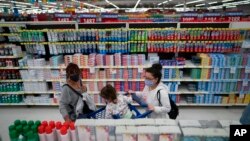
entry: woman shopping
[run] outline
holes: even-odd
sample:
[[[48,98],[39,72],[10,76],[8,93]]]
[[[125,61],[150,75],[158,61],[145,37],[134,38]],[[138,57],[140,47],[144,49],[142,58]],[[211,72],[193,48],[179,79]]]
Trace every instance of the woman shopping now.
[[[86,86],[82,85],[82,83],[80,75],[80,70],[78,66],[75,64],[71,63],[67,66],[66,71],[66,83],[63,87],[60,101],[59,106],[60,113],[61,113],[65,121],[75,121],[76,119],[79,115],[83,115],[91,112],[95,110],[95,105],[93,99],[87,94],[87,90]]]
[[[152,67],[146,69],[145,72],[145,86],[142,94],[134,94],[132,95],[133,99],[134,100],[140,104],[142,106],[147,106],[148,108],[148,110],[152,110],[154,112],[149,115],[150,118],[166,118],[168,113],[170,112],[171,108],[168,92],[168,87],[164,84],[161,82],[162,72],[161,74],[162,66],[159,64],[153,64]]]

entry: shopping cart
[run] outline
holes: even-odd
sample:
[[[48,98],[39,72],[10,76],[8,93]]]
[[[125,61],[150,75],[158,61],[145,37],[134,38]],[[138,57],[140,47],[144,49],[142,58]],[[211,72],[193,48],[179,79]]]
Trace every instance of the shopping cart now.
[[[85,118],[92,119],[104,119],[105,117],[105,112],[106,107],[102,107],[104,108],[101,108],[94,112],[83,116],[80,115],[78,118],[79,119]],[[139,112],[136,108],[136,107],[130,104],[128,104],[129,108],[131,111],[135,116],[134,118],[136,119],[137,118],[145,118],[153,112],[151,111],[146,110],[144,113]],[[113,115],[113,118],[115,119],[119,119],[122,118],[118,115]]]

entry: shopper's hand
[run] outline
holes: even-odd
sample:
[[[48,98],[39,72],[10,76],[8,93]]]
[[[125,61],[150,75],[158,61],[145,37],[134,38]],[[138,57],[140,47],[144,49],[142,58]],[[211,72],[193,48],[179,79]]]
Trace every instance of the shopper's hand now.
[[[68,122],[72,122],[68,115],[67,114],[64,118],[64,120]]]
[[[151,104],[148,104],[148,109],[152,111],[156,110],[155,109],[155,106]]]

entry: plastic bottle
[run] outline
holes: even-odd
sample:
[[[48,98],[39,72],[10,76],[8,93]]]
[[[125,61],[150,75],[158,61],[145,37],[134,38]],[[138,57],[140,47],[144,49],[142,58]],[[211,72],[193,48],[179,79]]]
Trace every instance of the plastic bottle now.
[[[32,131],[29,131],[27,134],[27,141],[35,141],[34,134]]]
[[[23,120],[24,121],[21,121],[22,126],[23,126],[27,125],[27,121]]]
[[[48,126],[45,128],[46,136],[46,140],[49,141],[54,141],[55,137],[52,129],[50,126]]]
[[[18,138],[18,141],[26,141],[23,135],[20,134]]]
[[[60,130],[62,126],[61,122],[56,122],[56,130],[58,141],[61,141],[60,134]]]
[[[55,126],[55,122],[54,121],[50,121],[49,124],[49,125],[52,129],[52,131],[54,135],[54,141],[57,141],[57,135]]]
[[[17,141],[18,137],[18,134],[16,130],[14,130],[9,133],[10,141]]]
[[[28,123],[29,126],[33,126],[34,125],[34,121],[30,120]]]
[[[14,129],[15,131],[16,126],[14,125],[10,125],[9,128],[9,132],[13,131]]]
[[[42,141],[47,141],[46,138],[45,130],[44,129],[44,125],[43,127],[42,125],[38,127],[38,132],[39,140]]]
[[[60,131],[61,135],[60,134],[61,141],[70,141],[70,137],[68,133],[68,129],[64,126],[65,127],[62,127]]]
[[[43,121],[41,124],[45,127],[48,126],[48,122],[47,121]]]
[[[70,124],[70,131],[71,137],[71,141],[78,141],[77,137],[78,137],[76,129],[75,131],[75,126],[73,122],[71,123]]]
[[[19,120],[15,120],[14,122],[15,126],[17,126],[21,124],[21,121]]]
[[[41,123],[38,119],[35,123],[35,125],[40,126],[41,124]]]

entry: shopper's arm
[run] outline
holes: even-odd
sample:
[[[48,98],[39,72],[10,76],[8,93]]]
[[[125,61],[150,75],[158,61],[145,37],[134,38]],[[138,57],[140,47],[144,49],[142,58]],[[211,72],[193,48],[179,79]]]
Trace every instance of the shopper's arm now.
[[[68,89],[66,87],[67,86],[63,87],[63,88],[59,104],[59,109],[61,114],[65,120],[65,121],[70,120],[69,115],[69,111],[68,111],[70,108],[69,103],[70,105],[70,98],[71,100],[69,93],[68,94]]]
[[[132,103],[133,102],[132,97],[130,94],[127,96],[123,96],[123,100],[127,103]]]
[[[171,109],[171,105],[170,104],[168,92],[165,90],[161,90],[160,93],[161,94],[160,97],[162,98],[160,98],[162,105],[163,106],[154,106],[154,111],[157,113],[162,113],[163,112],[168,113]]]
[[[112,110],[110,106],[108,105],[106,105],[105,114],[105,119],[112,119],[112,114],[113,116],[112,111]]]

